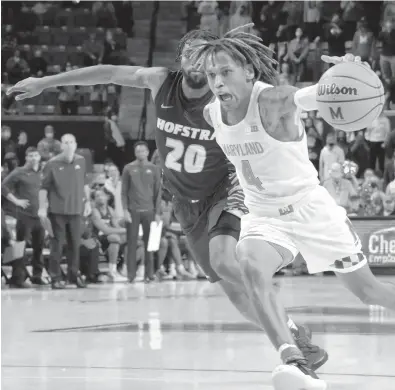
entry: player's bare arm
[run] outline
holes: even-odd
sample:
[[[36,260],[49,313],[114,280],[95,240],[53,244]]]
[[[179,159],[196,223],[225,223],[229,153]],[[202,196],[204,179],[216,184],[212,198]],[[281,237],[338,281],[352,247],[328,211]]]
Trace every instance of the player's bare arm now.
[[[316,98],[317,84],[301,89],[289,85],[279,86],[263,90],[259,98],[259,106],[262,123],[266,130],[272,137],[281,141],[295,141],[300,137],[299,128],[295,119],[295,113],[297,109],[301,109],[307,111],[317,110]],[[352,54],[348,54],[343,57],[320,56],[322,60],[327,63],[336,64],[343,62],[361,62],[361,58],[353,56]],[[370,67],[367,63],[363,63],[367,66]]]
[[[74,70],[55,75],[38,78],[31,77],[19,82],[14,86],[7,90],[7,94],[17,93],[16,100],[21,100],[33,97],[38,95],[44,90],[53,87],[65,86],[72,85],[87,86],[99,84],[114,84],[131,87],[151,89],[154,98],[168,74],[169,70],[163,67],[158,67],[146,68],[138,66],[98,65]]]
[[[298,88],[287,85],[265,89],[259,96],[259,106],[261,121],[266,131],[274,138],[280,141],[294,141],[300,138],[300,131],[294,117],[297,107],[294,100]]]

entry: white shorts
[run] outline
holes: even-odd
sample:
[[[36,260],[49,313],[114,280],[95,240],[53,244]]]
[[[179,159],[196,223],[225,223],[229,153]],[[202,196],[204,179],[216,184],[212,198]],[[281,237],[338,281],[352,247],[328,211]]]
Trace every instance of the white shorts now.
[[[241,230],[239,242],[248,238],[258,238],[281,246],[291,251],[294,259],[299,251],[307,263],[309,273],[314,273],[326,271],[351,272],[365,265],[367,261],[362,252],[361,242],[347,217],[345,209],[337,205],[325,188],[318,186],[304,198],[295,204],[289,205],[265,215],[248,214],[241,217]],[[288,265],[283,263],[282,267]]]

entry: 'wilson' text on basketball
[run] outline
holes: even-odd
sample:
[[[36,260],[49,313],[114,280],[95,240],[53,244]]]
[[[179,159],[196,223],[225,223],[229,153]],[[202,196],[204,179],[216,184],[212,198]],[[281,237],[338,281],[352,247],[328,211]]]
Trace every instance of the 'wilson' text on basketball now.
[[[357,94],[357,90],[356,88],[346,87],[339,87],[335,84],[331,84],[323,84],[319,85],[318,90],[318,96],[331,95],[352,95],[356,96]]]

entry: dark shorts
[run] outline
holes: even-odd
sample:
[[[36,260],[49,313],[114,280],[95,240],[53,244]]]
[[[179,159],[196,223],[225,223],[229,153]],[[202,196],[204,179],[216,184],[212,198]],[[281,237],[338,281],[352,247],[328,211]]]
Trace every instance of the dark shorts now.
[[[219,187],[213,195],[201,201],[191,201],[174,198],[173,203],[174,214],[186,236],[191,249],[194,255],[195,259],[201,267],[210,281],[215,282],[221,279],[210,266],[209,245],[209,241],[214,237],[220,235],[229,235],[234,237],[238,241],[240,230],[240,217],[249,211],[244,204],[244,195],[235,175],[230,175]]]

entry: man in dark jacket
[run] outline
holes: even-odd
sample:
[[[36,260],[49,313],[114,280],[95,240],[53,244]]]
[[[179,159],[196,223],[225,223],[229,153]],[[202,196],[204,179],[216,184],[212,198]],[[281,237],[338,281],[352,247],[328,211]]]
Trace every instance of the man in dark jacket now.
[[[150,225],[153,220],[160,221],[161,187],[161,173],[160,168],[148,161],[148,156],[149,152],[148,145],[144,142],[140,141],[135,144],[135,152],[136,160],[126,165],[123,171],[122,178],[122,200],[127,230],[127,262],[128,276],[130,283],[136,278],[136,256],[139,228],[141,223],[143,230],[143,239],[145,247],[145,281],[148,282],[154,278],[153,261],[152,254],[147,251],[148,242],[150,231]]]
[[[16,241],[31,241],[33,252],[32,264],[33,268],[33,273],[32,282],[36,284],[44,285],[48,283],[42,278],[42,273],[44,266],[42,254],[44,244],[45,232],[38,216],[38,211],[39,203],[38,199],[41,182],[41,173],[39,168],[40,160],[40,155],[36,148],[30,146],[26,151],[26,162],[24,166],[18,167],[5,177],[2,183],[2,193],[10,202],[13,207],[12,214],[17,218],[16,231]],[[13,264],[13,270],[12,283],[21,288],[27,277],[25,265],[25,261],[15,261]]]
[[[76,154],[77,143],[75,137],[71,134],[64,134],[61,139],[62,147],[62,153],[49,160],[44,168],[42,185],[39,195],[39,208],[38,215],[44,221],[48,216],[52,227],[53,235],[51,242],[51,252],[49,264],[49,272],[51,277],[53,289],[61,289],[66,287],[61,281],[61,273],[60,264],[64,245],[67,237],[68,251],[68,281],[75,284],[81,288],[86,287],[79,275],[79,255],[81,240],[81,215],[89,215],[91,211],[90,202],[90,190],[86,182],[86,166],[85,159],[81,156]]]

